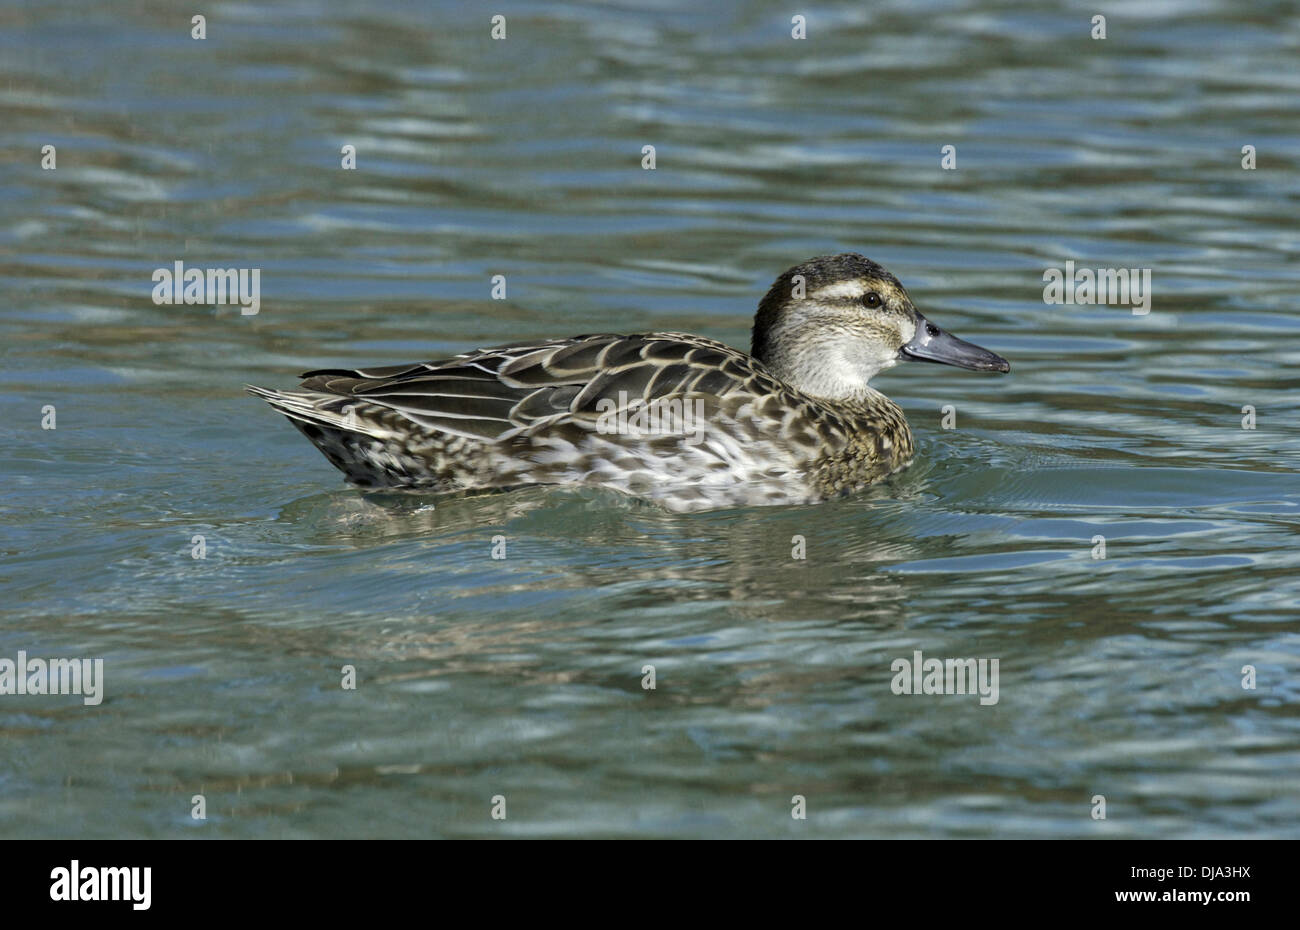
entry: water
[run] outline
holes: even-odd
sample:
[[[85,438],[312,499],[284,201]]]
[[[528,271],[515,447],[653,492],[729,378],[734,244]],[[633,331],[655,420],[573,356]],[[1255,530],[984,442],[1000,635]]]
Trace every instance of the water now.
[[[1115,8],[1104,42],[1090,39],[1091,6],[945,2],[806,7],[808,39],[791,40],[788,4],[509,5],[506,41],[490,39],[487,8],[407,3],[211,4],[205,41],[189,38],[191,12],[160,2],[44,2],[0,7],[0,354],[0,617],[0,655],[102,657],[106,698],[0,696],[0,834],[7,836],[505,836],[1175,837],[1300,835],[1300,434],[1297,430],[1300,22],[1291,4],[1188,0]],[[815,254],[858,249],[897,273],[930,319],[1013,360],[1001,379],[924,364],[892,369],[875,382],[908,411],[922,453],[891,485],[822,506],[671,515],[612,494],[539,490],[453,501],[362,498],[282,419],[240,390],[243,382],[287,387],[304,368],[410,362],[496,342],[595,331],[689,330],[744,346],[756,299],[781,270]],[[1042,273],[1065,264],[1152,269],[1152,310],[1044,304]],[[260,267],[261,308],[154,305],[151,272],[180,260],[193,267]],[[913,655],[999,659],[1000,697],[893,695],[890,663]],[[339,168],[345,144],[357,147],[357,171]],[[507,300],[490,299],[495,274],[507,276]],[[45,144],[57,146],[57,169],[39,168]],[[807,798],[807,820],[791,819],[793,795]],[[506,797],[507,820],[491,819],[492,796]],[[656,145],[656,171],[640,168],[645,144]],[[1258,169],[1240,167],[1245,144],[1257,147]],[[939,167],[946,144],[956,145],[957,170]],[[356,690],[340,688],[342,666],[356,667]]]

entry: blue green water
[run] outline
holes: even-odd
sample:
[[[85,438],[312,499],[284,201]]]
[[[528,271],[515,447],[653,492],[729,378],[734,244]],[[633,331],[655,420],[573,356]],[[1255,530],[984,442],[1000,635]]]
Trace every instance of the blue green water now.
[[[192,9],[151,1],[0,5],[0,655],[102,658],[105,698],[0,694],[0,836],[1208,837],[1300,835],[1300,316],[1299,18],[1292,4],[1185,0],[1097,9],[1076,3],[904,2],[798,7],[772,3],[507,4],[507,39],[491,39],[488,8],[462,4],[224,3],[207,8],[207,38],[190,38]],[[896,273],[931,320],[1012,360],[1001,379],[929,365],[899,366],[872,382],[905,408],[921,446],[917,464],[889,484],[831,504],[673,515],[611,493],[535,489],[461,500],[363,497],[243,383],[290,387],[306,368],[415,362],[498,342],[598,331],[688,330],[744,347],[755,302],[781,270],[814,254],[859,250]],[[1152,311],[1043,303],[1043,272],[1065,264],[1152,270]],[[261,269],[261,309],[154,304],[152,274],[174,264]],[[893,694],[892,661],[923,655],[999,659],[1000,697]],[[790,38],[792,13],[807,16],[807,39]],[[1107,39],[1090,38],[1095,13],[1107,14]],[[342,146],[356,146],[356,170],[340,168]],[[956,146],[956,170],[941,168],[942,146]]]

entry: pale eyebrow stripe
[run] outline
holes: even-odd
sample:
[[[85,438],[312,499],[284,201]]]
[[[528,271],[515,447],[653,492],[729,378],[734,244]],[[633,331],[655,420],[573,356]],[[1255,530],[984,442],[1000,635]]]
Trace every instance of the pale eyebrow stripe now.
[[[837,299],[861,297],[866,291],[866,285],[860,281],[842,281],[831,285],[825,286],[808,295],[815,299]]]

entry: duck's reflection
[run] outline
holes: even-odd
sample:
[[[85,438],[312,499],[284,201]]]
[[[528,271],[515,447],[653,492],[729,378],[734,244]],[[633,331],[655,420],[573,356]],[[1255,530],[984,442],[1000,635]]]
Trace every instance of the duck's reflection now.
[[[589,673],[609,653],[625,650],[643,654],[736,628],[754,628],[756,643],[771,637],[764,624],[823,624],[868,634],[906,627],[908,578],[882,570],[921,554],[912,526],[897,516],[924,492],[924,475],[920,473],[858,496],[809,507],[767,507],[678,515],[612,492],[528,488],[506,493],[454,498],[407,494],[317,495],[287,507],[283,518],[311,524],[323,544],[370,549],[394,542],[421,541],[436,547],[441,588],[422,593],[418,609],[373,625],[353,624],[346,627],[349,654],[386,660],[414,660],[410,671],[389,669],[391,677],[432,676],[479,670],[556,681]],[[540,657],[558,648],[573,650],[573,668],[567,671]],[[280,628],[276,638],[296,634]],[[449,564],[462,574],[448,576]]]

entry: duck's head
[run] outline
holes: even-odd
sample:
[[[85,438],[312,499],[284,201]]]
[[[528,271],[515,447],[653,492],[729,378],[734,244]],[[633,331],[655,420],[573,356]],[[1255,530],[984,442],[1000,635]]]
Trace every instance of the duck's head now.
[[[778,278],[759,305],[753,328],[751,354],[786,383],[815,397],[844,400],[864,397],[870,377],[904,360],[930,361],[978,371],[1009,372],[1009,362],[996,354],[945,332],[918,313],[901,283],[883,267],[855,252],[816,258],[789,269]]]

